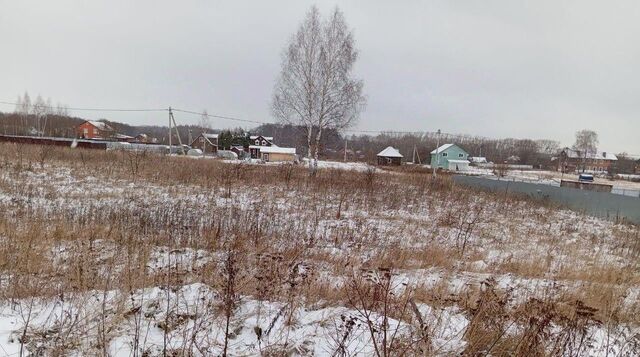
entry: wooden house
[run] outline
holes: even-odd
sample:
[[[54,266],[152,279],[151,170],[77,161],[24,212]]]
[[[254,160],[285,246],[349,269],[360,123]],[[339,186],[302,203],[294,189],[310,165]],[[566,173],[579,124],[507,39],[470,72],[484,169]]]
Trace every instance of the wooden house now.
[[[468,160],[469,155],[466,151],[455,144],[451,143],[447,143],[437,148],[431,152],[431,167],[453,171],[463,171],[468,170],[470,162]]]
[[[290,148],[280,147],[273,145],[271,146],[264,146],[260,147],[260,159],[266,162],[283,162],[285,161],[292,162],[296,161],[296,148]]]
[[[204,154],[216,154],[218,151],[218,134],[202,133],[196,137],[190,146],[193,148],[201,149]]]
[[[252,159],[261,159],[261,149],[267,147],[276,146],[273,142],[273,137],[268,137],[260,135],[250,136],[250,145],[244,149],[249,153],[249,154]]]
[[[403,156],[399,151],[391,146],[389,146],[377,154],[377,165],[401,165]]]

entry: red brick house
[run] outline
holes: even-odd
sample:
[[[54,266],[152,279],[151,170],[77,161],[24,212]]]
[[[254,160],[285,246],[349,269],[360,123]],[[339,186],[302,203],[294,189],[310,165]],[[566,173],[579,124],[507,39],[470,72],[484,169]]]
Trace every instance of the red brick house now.
[[[558,161],[558,171],[567,172],[581,171],[596,172],[608,172],[613,162],[618,160],[615,154],[604,152],[586,153],[568,148],[564,148],[560,153]]]
[[[76,127],[76,137],[86,139],[101,139],[114,137],[116,133],[114,129],[104,122],[98,121],[86,121]]]

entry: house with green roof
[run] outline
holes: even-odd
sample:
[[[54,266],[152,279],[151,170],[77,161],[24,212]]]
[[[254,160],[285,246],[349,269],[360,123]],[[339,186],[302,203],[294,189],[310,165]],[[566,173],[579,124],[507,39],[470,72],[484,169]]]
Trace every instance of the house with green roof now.
[[[469,163],[468,159],[469,155],[466,151],[457,145],[452,143],[448,143],[441,146],[431,152],[431,167],[453,171],[466,171],[469,167]]]

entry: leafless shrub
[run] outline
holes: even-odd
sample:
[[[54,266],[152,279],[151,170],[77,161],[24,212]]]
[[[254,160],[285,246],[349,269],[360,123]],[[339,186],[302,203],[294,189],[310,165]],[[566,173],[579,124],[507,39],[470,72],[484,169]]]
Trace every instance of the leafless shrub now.
[[[411,304],[412,289],[402,284],[393,283],[392,272],[389,268],[379,268],[377,269],[363,269],[360,275],[355,275],[350,279],[349,286],[350,292],[347,296],[348,305],[356,310],[358,317],[366,327],[376,356],[403,355],[409,353],[422,353],[427,352],[423,349],[429,337],[421,332],[424,326],[418,326],[418,333],[414,327],[404,325],[404,320],[411,320],[412,309]],[[339,345],[339,351],[344,350],[344,346]],[[395,322],[390,321],[395,318]]]

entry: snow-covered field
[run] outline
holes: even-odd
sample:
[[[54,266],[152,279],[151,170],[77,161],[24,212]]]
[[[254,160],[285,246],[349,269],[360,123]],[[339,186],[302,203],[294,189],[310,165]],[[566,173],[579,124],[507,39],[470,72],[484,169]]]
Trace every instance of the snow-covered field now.
[[[394,354],[446,356],[492,349],[488,354],[524,353],[530,344],[549,352],[562,345],[562,355],[638,355],[640,343],[639,229],[529,202],[450,187],[446,181],[432,181],[428,175],[380,172],[363,165],[321,162],[318,178],[309,179],[304,169],[290,171],[268,165],[232,165],[210,160],[194,160],[149,158],[134,176],[130,158],[111,155],[104,159],[111,163],[82,164],[66,157],[39,165],[18,165],[14,157],[5,157],[0,165],[0,286],[0,355],[105,355],[220,355],[226,348],[228,355],[364,356]]]

